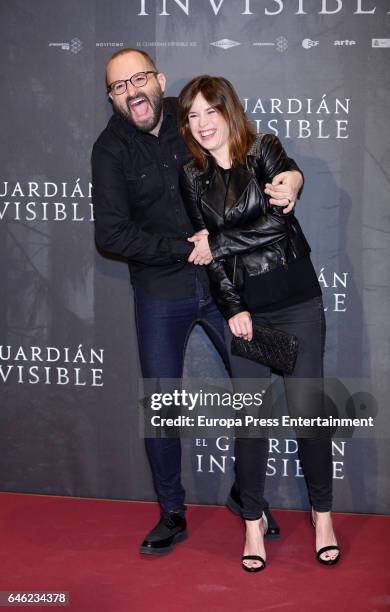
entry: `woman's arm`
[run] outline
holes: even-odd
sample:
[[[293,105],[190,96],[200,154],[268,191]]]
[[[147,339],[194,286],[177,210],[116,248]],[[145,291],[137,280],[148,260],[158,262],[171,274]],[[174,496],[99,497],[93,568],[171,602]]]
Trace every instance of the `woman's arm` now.
[[[179,177],[179,183],[182,197],[187,213],[196,232],[206,229],[206,227],[198,202],[197,185],[195,175],[196,171],[188,164],[182,168]]]
[[[211,294],[223,315],[227,320],[241,312],[249,310],[235,287],[229,278],[222,262],[213,260],[207,267],[207,272],[209,277]]]
[[[213,259],[219,259],[230,256],[247,253],[270,245],[281,240],[287,236],[289,231],[290,223],[289,215],[283,215],[282,211],[276,210],[269,210],[268,212],[246,226],[238,228],[225,229],[222,231],[212,233],[207,236],[202,237],[202,244],[197,243],[198,248],[204,246],[207,239]]]
[[[251,342],[253,335],[253,330],[250,312],[227,275],[224,266],[222,262],[212,261],[207,267],[210,284],[211,293],[220,310],[227,321],[230,329],[234,336],[240,336]]]
[[[242,331],[250,340],[252,336],[252,330],[249,313],[247,307],[229,278],[224,267],[223,262],[217,261],[211,261],[207,267],[207,271],[210,283],[210,290],[213,297],[223,315],[229,323],[230,329],[234,335]],[[188,166],[182,169],[180,176],[180,185],[184,203],[188,214],[197,232],[203,231],[207,231],[198,203],[198,195],[196,191],[196,181]],[[245,318],[245,313],[249,316]]]

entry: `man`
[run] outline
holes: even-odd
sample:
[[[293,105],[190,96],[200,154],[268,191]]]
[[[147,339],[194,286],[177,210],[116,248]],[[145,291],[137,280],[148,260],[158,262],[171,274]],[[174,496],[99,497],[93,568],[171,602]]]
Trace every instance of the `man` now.
[[[222,317],[208,293],[208,282],[204,266],[193,265],[191,254],[195,246],[188,240],[194,233],[180,197],[178,181],[180,168],[188,159],[188,153],[178,133],[176,123],[176,102],[174,98],[163,99],[166,80],[146,53],[133,49],[123,49],[113,55],[107,64],[106,73],[107,92],[115,112],[95,144],[92,152],[93,190],[96,224],[96,241],[100,248],[128,259],[135,300],[136,323],[142,373],[144,378],[167,379],[181,379],[186,341],[195,320],[200,321],[220,352],[224,355]],[[181,483],[181,453],[180,440],[175,438],[147,438],[145,442],[156,491],[161,508],[161,519],[141,543],[140,552],[148,554],[167,554],[173,546],[187,537],[184,498],[185,493]],[[280,174],[267,189],[273,203],[287,206],[286,211],[291,210],[303,181],[300,173],[296,170]],[[229,507],[239,511],[239,498],[236,491]],[[274,523],[274,536],[278,528]],[[297,166],[291,161],[292,169]]]

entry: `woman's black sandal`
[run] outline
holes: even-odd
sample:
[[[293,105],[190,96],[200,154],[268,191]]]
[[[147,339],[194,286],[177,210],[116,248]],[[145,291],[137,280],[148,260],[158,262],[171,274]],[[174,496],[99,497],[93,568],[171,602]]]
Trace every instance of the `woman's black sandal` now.
[[[265,569],[266,565],[266,561],[261,556],[257,555],[244,555],[241,560],[241,564],[243,569],[248,572],[254,573],[255,572],[259,572]],[[263,521],[264,527],[263,538],[267,532],[268,526],[268,522],[264,511],[261,517]],[[258,561],[261,565],[249,567],[243,562],[247,560]]]
[[[341,554],[340,549],[338,545],[330,545],[320,548],[316,553],[316,557],[319,563],[329,566],[334,565],[339,561]],[[333,559],[324,559],[320,556],[324,553],[331,550],[336,550],[339,554]],[[313,517],[313,509],[310,516],[311,522],[314,528],[316,527],[315,521]]]
[[[257,555],[244,555],[243,557],[242,555],[242,567],[245,571],[250,572],[259,572],[265,569],[266,565],[266,562],[261,556]],[[243,562],[246,560],[251,560],[258,561],[263,564],[261,565],[253,567],[246,566]]]
[[[323,547],[316,552],[316,556],[318,561],[322,564],[327,565],[334,565],[339,561],[340,557],[340,548],[336,545],[330,545]],[[325,559],[321,557],[322,554],[331,550],[335,550],[339,552],[339,554],[333,559]]]

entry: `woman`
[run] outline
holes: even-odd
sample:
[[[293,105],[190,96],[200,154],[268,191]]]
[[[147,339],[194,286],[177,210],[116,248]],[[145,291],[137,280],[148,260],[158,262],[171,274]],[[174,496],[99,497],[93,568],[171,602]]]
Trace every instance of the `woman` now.
[[[190,259],[196,264],[207,264],[212,295],[229,324],[232,334],[250,341],[253,333],[252,322],[285,331],[297,336],[299,344],[298,355],[293,374],[285,379],[286,395],[291,416],[315,417],[322,416],[322,386],[325,327],[321,291],[310,257],[310,248],[293,213],[283,214],[282,210],[269,204],[263,188],[277,174],[286,170],[287,156],[278,139],[270,134],[255,135],[232,86],[225,78],[204,75],[194,79],[185,86],[179,97],[179,127],[194,160],[183,168],[181,179],[182,194],[189,214],[197,232],[191,239],[196,245]],[[241,515],[245,519],[246,536],[242,566],[245,571],[256,572],[265,569],[266,561],[263,536],[266,530],[263,496],[269,440],[262,438],[236,438],[235,447],[236,485],[240,499]],[[319,563],[334,565],[341,558],[331,520],[332,490],[331,439],[318,434],[298,439],[299,452],[312,505],[312,519],[316,532],[316,553]],[[245,361],[247,373],[256,372],[261,378],[270,377],[269,368],[236,357],[236,362]]]

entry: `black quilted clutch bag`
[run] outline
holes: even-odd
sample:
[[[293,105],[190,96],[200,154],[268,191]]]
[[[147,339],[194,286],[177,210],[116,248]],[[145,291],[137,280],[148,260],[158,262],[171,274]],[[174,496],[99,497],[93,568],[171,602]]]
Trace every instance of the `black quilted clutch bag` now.
[[[253,338],[250,342],[240,337],[233,336],[231,346],[231,354],[252,360],[284,373],[289,374],[293,372],[297,356],[298,348],[298,341],[296,337],[283,331],[278,330],[258,325],[253,325]]]

